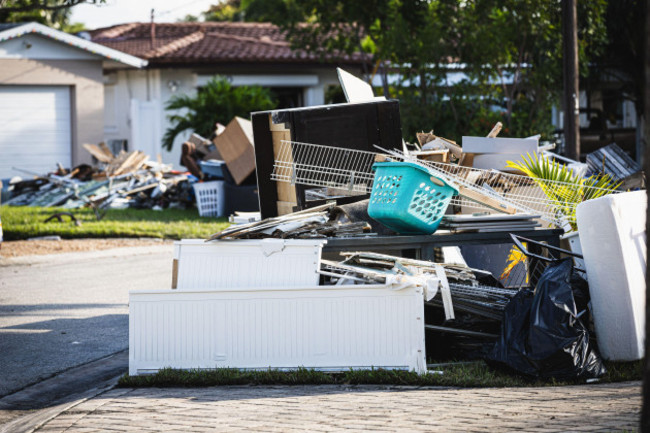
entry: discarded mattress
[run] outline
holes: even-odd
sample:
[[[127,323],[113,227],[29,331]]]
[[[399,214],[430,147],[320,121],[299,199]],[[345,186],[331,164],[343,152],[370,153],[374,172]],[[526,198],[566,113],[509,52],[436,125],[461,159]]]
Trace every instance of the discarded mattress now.
[[[646,286],[645,275],[647,257],[645,228],[647,200],[646,190],[626,193],[609,195],[578,204],[576,215],[582,249],[589,283],[596,335],[600,352],[604,359],[626,361],[641,359],[644,355],[645,299]]]

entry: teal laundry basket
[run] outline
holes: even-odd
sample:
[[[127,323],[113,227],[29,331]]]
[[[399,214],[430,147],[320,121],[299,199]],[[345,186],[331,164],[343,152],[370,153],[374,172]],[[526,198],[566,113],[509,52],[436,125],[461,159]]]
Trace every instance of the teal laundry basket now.
[[[458,190],[436,176],[432,176],[427,169],[414,163],[406,162],[376,162],[372,167],[376,171],[368,208],[368,215],[384,225],[401,234],[430,234],[436,231],[453,196],[458,194]]]

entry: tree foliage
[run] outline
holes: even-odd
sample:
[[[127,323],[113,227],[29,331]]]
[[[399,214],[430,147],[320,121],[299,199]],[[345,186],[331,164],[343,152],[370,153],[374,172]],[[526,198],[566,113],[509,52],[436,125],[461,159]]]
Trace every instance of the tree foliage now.
[[[607,6],[605,25],[608,37],[604,49],[599,52],[593,65],[593,70],[588,85],[598,86],[604,83],[618,83],[623,98],[634,101],[638,117],[644,112],[644,88],[645,84],[644,57],[645,20],[644,1],[640,0],[610,0]]]
[[[544,0],[372,0],[368,2],[348,2],[344,0],[284,0],[291,11],[275,22],[288,32],[295,47],[321,53],[346,53],[361,49],[368,55],[373,65],[386,67],[382,71],[400,77],[399,83],[384,84],[384,95],[400,98],[405,136],[412,136],[417,130],[433,128],[437,132],[457,139],[473,131],[483,134],[488,132],[496,120],[505,123],[503,135],[551,134],[551,105],[557,104],[562,87],[561,40],[561,2]],[[579,2],[579,50],[583,76],[588,73],[588,59],[599,53],[606,41],[604,16],[607,0],[594,0],[589,2]],[[370,72],[382,72],[381,67]]]
[[[237,116],[249,118],[251,111],[259,111],[273,109],[276,105],[268,89],[257,86],[243,86],[233,87],[227,78],[218,76],[213,78],[204,86],[199,89],[196,95],[181,95],[173,97],[167,103],[164,109],[175,112],[167,117],[171,125],[165,133],[163,139],[163,147],[168,150],[172,148],[173,142],[177,135],[187,130],[191,130],[205,137],[209,137],[213,133],[217,122],[227,124],[233,117]]]
[[[82,3],[93,4],[100,4],[105,3],[105,0],[0,0],[0,22],[7,23],[37,22],[60,30],[71,32],[81,31],[84,27],[79,24],[70,24],[69,20],[71,12],[71,8]]]

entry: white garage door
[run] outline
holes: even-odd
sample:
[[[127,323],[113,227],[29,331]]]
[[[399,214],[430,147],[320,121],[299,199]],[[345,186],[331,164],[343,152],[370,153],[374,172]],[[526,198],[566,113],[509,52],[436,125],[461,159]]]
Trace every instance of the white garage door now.
[[[57,161],[65,167],[71,167],[71,119],[70,88],[65,86],[0,86],[0,179],[12,177],[18,175],[24,178],[29,176],[11,168],[15,167],[44,174],[55,170]]]

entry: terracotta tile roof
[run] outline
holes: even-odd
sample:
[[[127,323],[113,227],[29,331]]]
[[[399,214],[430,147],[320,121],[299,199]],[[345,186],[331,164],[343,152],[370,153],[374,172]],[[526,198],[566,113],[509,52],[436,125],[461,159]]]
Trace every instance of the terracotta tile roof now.
[[[203,23],[155,23],[155,36],[152,41],[151,23],[130,23],[90,31],[93,42],[148,60],[151,67],[157,64],[194,63],[312,63],[320,63],[319,56],[292,49],[283,32],[276,26],[269,23],[255,23],[207,22]],[[352,63],[361,63],[360,56],[345,56],[341,60]]]

